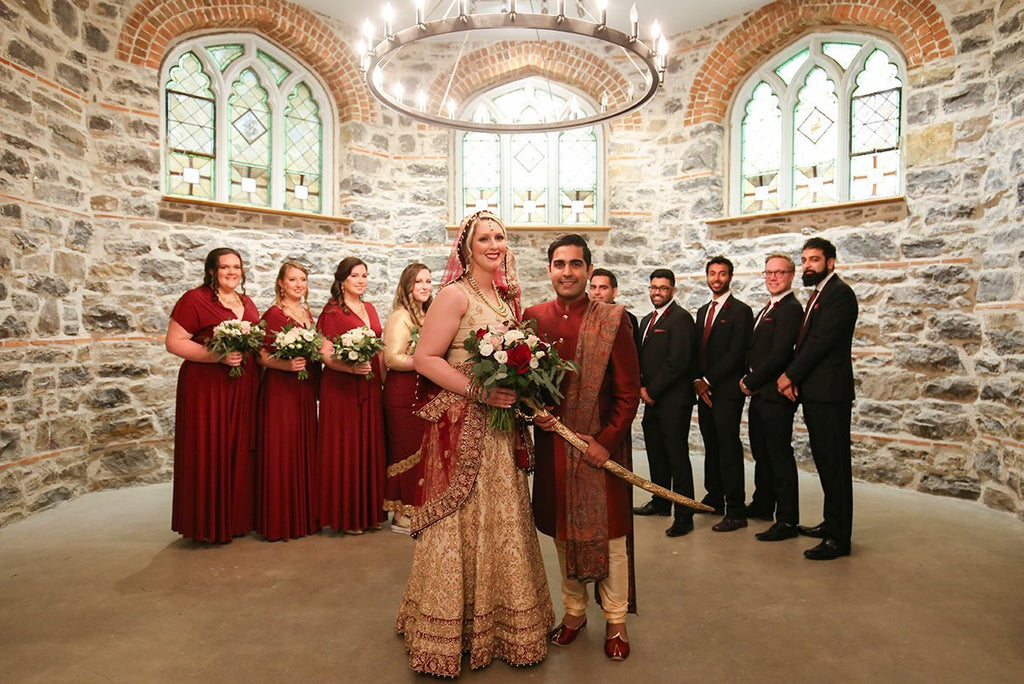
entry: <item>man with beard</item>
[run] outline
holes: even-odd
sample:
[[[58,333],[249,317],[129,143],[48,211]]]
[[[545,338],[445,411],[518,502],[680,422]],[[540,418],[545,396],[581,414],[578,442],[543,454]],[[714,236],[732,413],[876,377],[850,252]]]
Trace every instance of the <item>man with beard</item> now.
[[[698,398],[698,421],[705,448],[705,486],[707,493],[703,502],[717,510],[723,509],[724,517],[711,528],[717,532],[733,531],[747,526],[743,456],[743,449],[739,434],[741,417],[745,398],[739,387],[739,382],[746,370],[746,356],[753,325],[753,315],[749,306],[732,296],[730,289],[733,267],[731,261],[721,255],[709,260],[706,265],[706,279],[713,299],[700,308],[697,315],[698,363],[694,385]]]
[[[655,310],[640,321],[640,347],[641,395],[645,408],[642,424],[652,482],[693,499],[694,486],[688,448],[688,434],[695,395],[690,382],[695,338],[695,327],[691,315],[673,301],[676,290],[674,274],[670,269],[659,268],[652,272],[650,279],[650,300]],[[693,530],[693,509],[676,504],[673,524],[665,531],[668,537],[684,536]],[[672,503],[655,495],[648,503],[633,509],[634,514],[668,516],[672,511]]]
[[[626,613],[636,613],[632,566],[631,486],[601,468],[609,458],[631,469],[631,452],[627,437],[639,403],[639,370],[632,329],[623,307],[589,300],[586,293],[592,254],[583,237],[573,234],[557,238],[548,248],[548,271],[557,298],[525,310],[523,320],[536,320],[539,336],[552,342],[562,358],[577,363],[577,371],[568,373],[559,387],[564,397],[553,414],[589,444],[582,454],[552,433],[554,418],[536,418],[536,464],[533,501],[537,530],[554,538],[562,574],[561,591],[566,615],[549,637],[555,646],[568,646],[585,625],[588,596],[585,582],[595,582],[606,621],[605,655],[612,660],[626,660],[630,649],[625,624]]]
[[[766,258],[764,269],[765,284],[771,298],[755,319],[752,340],[747,355],[748,372],[740,381],[741,392],[751,397],[748,416],[749,442],[755,462],[755,491],[747,510],[748,516],[776,520],[770,528],[755,535],[759,541],[779,541],[796,537],[799,518],[797,469],[792,444],[792,430],[796,404],[778,393],[776,381],[793,358],[793,349],[802,320],[803,309],[791,291],[796,266],[790,256],[775,253]]]
[[[589,295],[590,300],[614,305],[618,293],[616,277],[612,271],[602,268],[595,268],[590,278]],[[625,313],[631,322],[635,340],[639,349],[639,342],[637,338],[638,327],[638,319],[627,309]]]
[[[794,359],[777,381],[778,391],[790,399],[801,401],[812,453],[824,494],[823,523],[811,528],[799,527],[800,534],[823,539],[818,545],[805,551],[805,557],[812,560],[830,560],[850,554],[853,514],[851,452],[851,415],[854,396],[854,381],[851,356],[852,340],[858,314],[858,302],[853,290],[835,274],[836,248],[826,239],[815,237],[805,241],[801,256],[804,285],[815,287],[806,307],[796,342]]]

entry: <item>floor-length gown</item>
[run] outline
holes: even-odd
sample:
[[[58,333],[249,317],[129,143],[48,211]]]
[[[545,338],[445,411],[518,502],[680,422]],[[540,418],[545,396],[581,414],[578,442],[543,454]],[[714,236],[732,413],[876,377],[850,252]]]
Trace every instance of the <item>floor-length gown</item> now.
[[[324,368],[321,376],[318,441],[315,471],[316,509],[319,525],[342,531],[360,531],[377,528],[386,518],[383,508],[385,471],[385,445],[381,378],[382,371],[378,354],[373,361],[373,378]],[[355,312],[345,310],[339,305],[329,301],[318,319],[317,328],[326,336],[333,338],[349,330],[366,325]],[[378,315],[371,304],[365,303],[371,329],[379,336],[382,331]]]
[[[230,377],[230,367],[221,363],[182,362],[179,372],[176,395],[175,440],[171,528],[184,537],[206,542],[226,542],[253,529],[255,508],[255,423],[257,392],[260,374],[254,355],[245,358],[242,376]],[[170,317],[191,334],[193,341],[205,345],[217,324],[237,317],[233,311],[221,304],[211,287],[199,287],[184,293],[175,306]],[[244,306],[243,320],[256,324],[260,314],[249,296],[240,295]]]
[[[413,515],[412,532],[418,536],[411,572],[396,620],[396,631],[403,635],[411,669],[440,676],[459,676],[463,653],[469,653],[471,668],[485,667],[495,657],[515,666],[539,663],[547,654],[547,636],[555,620],[530,504],[526,472],[515,465],[514,434],[495,431],[486,427],[486,405],[444,390],[422,410],[431,421],[423,441],[424,472],[423,503]],[[446,357],[450,364],[468,374],[467,354],[461,343],[473,330],[502,320],[458,280],[470,303]]]
[[[422,461],[419,455],[420,445],[427,422],[413,413],[419,397],[420,377],[415,371],[390,368],[408,358],[408,350],[414,325],[411,315],[404,309],[396,309],[389,318],[385,326],[385,359],[389,366],[384,388],[384,403],[387,446],[387,478],[385,484],[385,509],[399,515],[412,516],[415,494],[422,475]]]
[[[308,379],[300,380],[296,372],[265,368],[259,391],[257,464],[258,474],[256,531],[269,540],[284,540],[304,536],[314,531],[312,469],[316,449],[317,421],[316,391],[319,380],[319,363],[307,360]],[[268,353],[273,353],[273,343],[277,333],[290,323],[297,326],[303,325],[289,317],[275,304],[265,312],[263,319],[266,323],[267,334],[265,347]]]

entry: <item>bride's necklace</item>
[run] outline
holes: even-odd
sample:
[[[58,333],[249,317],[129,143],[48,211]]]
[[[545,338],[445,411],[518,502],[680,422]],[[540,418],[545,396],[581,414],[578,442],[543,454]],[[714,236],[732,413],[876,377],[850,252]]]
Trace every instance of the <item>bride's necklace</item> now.
[[[467,282],[480,299],[493,311],[499,316],[507,316],[510,312],[505,301],[499,297],[498,300],[501,306],[495,306],[489,298],[485,295],[472,276],[467,272],[465,276]]]

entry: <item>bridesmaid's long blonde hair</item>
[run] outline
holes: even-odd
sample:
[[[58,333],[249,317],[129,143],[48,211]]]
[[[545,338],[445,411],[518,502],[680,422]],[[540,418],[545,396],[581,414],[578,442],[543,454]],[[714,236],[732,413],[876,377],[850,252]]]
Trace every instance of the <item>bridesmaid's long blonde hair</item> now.
[[[284,300],[284,294],[283,289],[280,283],[285,277],[289,269],[295,269],[299,270],[308,277],[309,271],[306,267],[299,263],[294,261],[285,261],[280,268],[274,284],[275,292],[275,305],[280,306]],[[308,283],[306,293],[302,299],[302,305],[308,308]]]
[[[407,265],[400,276],[393,304],[393,309],[405,309],[412,317],[414,326],[422,326],[425,313],[433,298],[433,293],[422,305],[412,297],[412,291],[417,277],[420,272],[425,270],[429,273],[429,268],[424,264],[418,262]]]

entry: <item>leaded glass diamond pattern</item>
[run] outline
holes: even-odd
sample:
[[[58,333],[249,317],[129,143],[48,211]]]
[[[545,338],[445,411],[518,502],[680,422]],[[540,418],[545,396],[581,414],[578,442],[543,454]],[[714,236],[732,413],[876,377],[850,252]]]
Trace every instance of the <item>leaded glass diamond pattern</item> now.
[[[851,153],[855,155],[884,150],[894,149],[899,146],[900,92],[897,88],[893,90],[852,98],[851,144]]]
[[[513,135],[511,139],[511,179],[513,187],[529,186],[528,187],[547,186],[547,174],[546,155],[548,143],[546,134],[531,134],[529,135]]]
[[[558,151],[559,169],[559,186],[562,191],[578,190],[597,191],[597,140],[593,128],[568,130],[560,134]]]
[[[899,54],[877,37],[837,33],[806,36],[754,74],[754,87],[745,86],[749,98],[733,120],[734,175],[732,204],[734,211],[749,213],[896,195],[901,191],[901,136],[902,68]]]
[[[501,151],[500,140],[498,134],[468,133],[463,140],[463,183],[465,188],[489,188],[500,187],[501,181]]]
[[[227,35],[194,38],[172,55],[166,74],[165,190],[169,194],[320,213],[326,201],[323,189],[329,131],[319,112],[324,95],[318,85],[302,79],[289,92],[279,87],[297,70],[287,65],[292,62],[275,47],[252,34]],[[238,74],[231,83],[211,78],[203,69]],[[275,126],[280,126],[281,136],[272,146],[271,142],[276,136]],[[228,182],[215,183],[218,174]],[[218,116],[217,106],[227,116]]]

